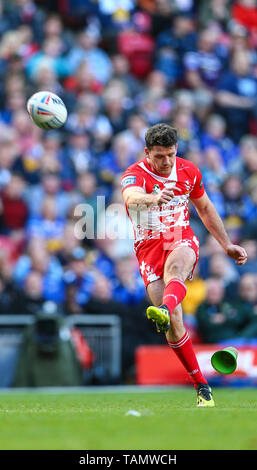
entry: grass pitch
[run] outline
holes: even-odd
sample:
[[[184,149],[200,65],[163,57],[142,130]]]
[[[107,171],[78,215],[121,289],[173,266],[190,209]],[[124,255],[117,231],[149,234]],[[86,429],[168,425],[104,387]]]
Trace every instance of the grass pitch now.
[[[216,408],[204,409],[196,408],[196,395],[193,388],[176,388],[151,390],[142,388],[130,390],[121,393],[118,386],[116,391],[107,389],[70,391],[63,393],[59,391],[44,391],[28,392],[20,391],[0,394],[0,412],[1,416],[0,437],[0,450],[7,450],[146,450],[249,450],[257,449],[257,389],[214,389]],[[129,410],[140,412],[140,416],[126,415]]]

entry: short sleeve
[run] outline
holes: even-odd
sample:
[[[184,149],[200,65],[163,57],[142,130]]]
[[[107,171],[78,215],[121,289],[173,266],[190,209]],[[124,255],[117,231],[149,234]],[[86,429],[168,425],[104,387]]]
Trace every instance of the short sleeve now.
[[[197,167],[195,167],[195,171],[194,184],[193,188],[190,194],[190,198],[193,199],[197,199],[203,196],[205,190],[203,182],[202,175],[200,171]]]
[[[145,182],[144,177],[139,172],[135,171],[126,171],[121,177],[121,181],[122,191],[127,188],[130,187],[139,187],[144,188]]]

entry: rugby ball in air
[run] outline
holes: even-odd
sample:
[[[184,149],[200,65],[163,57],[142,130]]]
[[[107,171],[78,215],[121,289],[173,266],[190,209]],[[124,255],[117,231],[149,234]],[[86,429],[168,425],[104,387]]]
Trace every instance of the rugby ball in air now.
[[[67,110],[65,105],[60,97],[55,94],[51,92],[45,91],[41,91],[32,95],[27,102],[27,110],[32,121],[39,127],[43,129],[48,130],[59,128],[63,126],[66,121],[67,117]]]

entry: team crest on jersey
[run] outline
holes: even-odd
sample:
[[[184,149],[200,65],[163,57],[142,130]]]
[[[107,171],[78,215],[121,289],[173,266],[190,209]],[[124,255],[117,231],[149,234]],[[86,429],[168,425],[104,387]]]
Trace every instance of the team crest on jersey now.
[[[152,194],[153,193],[159,193],[161,190],[158,184],[155,184],[153,188]]]

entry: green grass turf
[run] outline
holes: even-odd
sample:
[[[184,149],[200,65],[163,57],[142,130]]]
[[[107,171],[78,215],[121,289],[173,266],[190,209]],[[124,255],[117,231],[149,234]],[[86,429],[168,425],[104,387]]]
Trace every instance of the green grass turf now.
[[[49,450],[151,450],[204,450],[241,450],[257,449],[257,389],[215,389],[216,408],[196,409],[196,395],[193,388],[171,388],[169,389],[152,391],[146,390],[118,392],[105,390],[88,392],[78,391],[70,391],[66,393],[54,392],[16,392],[0,394],[0,449]],[[140,417],[126,416],[127,410],[135,410],[141,413]]]

